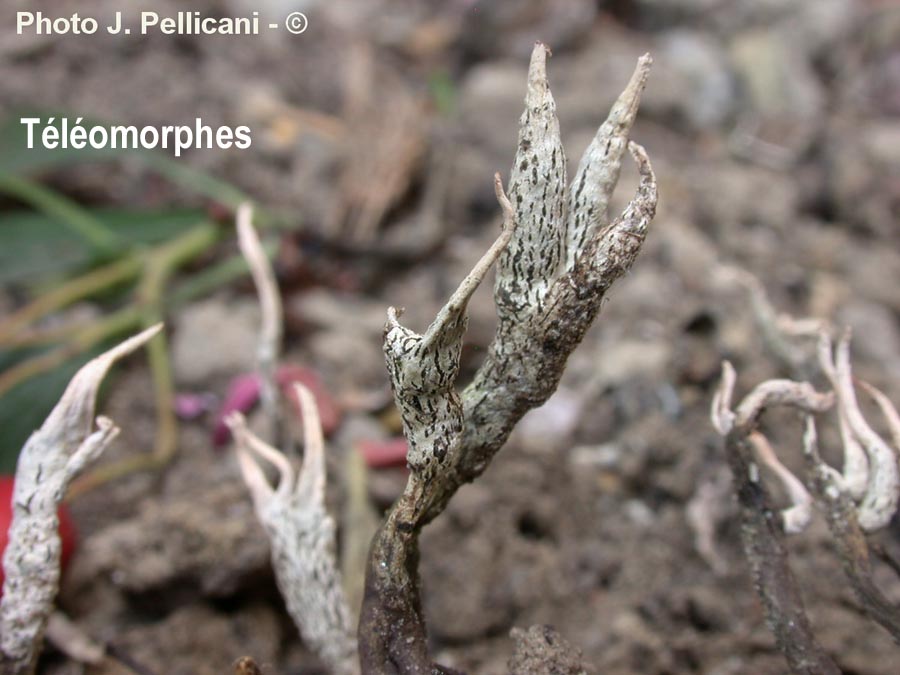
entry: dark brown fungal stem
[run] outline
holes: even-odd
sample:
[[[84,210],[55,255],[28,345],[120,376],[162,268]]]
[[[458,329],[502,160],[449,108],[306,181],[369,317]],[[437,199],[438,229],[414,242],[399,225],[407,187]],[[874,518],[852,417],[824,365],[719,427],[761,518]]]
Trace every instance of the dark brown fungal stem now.
[[[857,598],[866,614],[890,633],[894,640],[900,644],[900,609],[884,596],[872,579],[872,568],[866,536],[858,521],[857,509],[850,495],[842,486],[841,475],[823,462],[819,454],[816,429],[814,419],[807,416],[804,438],[804,450],[808,471],[807,485],[820,502],[834,540],[843,569]]]
[[[811,675],[838,675],[841,671],[816,639],[806,612],[798,584],[789,566],[783,522],[773,507],[768,491],[762,481],[753,453],[758,420],[768,407],[790,405],[809,413],[827,410],[834,402],[830,395],[817,393],[808,383],[797,383],[787,380],[771,380],[760,385],[744,398],[735,412],[731,412],[731,403],[736,377],[733,369],[727,361],[723,366],[722,382],[713,399],[712,415],[714,427],[724,436],[724,447],[740,509],[741,539],[756,590],[763,605],[768,626],[793,672]]]
[[[818,363],[833,391],[819,394],[809,383],[772,379],[757,386],[733,411],[730,405],[737,375],[729,363],[724,363],[721,382],[712,402],[712,424],[725,439],[725,451],[733,473],[735,490],[741,507],[742,539],[755,584],[766,612],[767,622],[778,646],[796,673],[833,673],[840,672],[815,639],[797,585],[788,565],[784,535],[803,530],[812,518],[810,494],[827,521],[843,570],[863,612],[900,643],[900,610],[875,584],[866,533],[885,527],[896,513],[898,496],[897,457],[900,447],[894,448],[869,426],[858,406],[850,362],[850,335],[846,331],[835,349],[823,323],[818,340]],[[775,452],[757,429],[759,417],[769,408],[787,405],[805,412],[804,454],[807,468],[804,485],[778,461]],[[812,413],[823,413],[834,406],[844,454],[843,472],[825,464],[819,453],[816,426]],[[752,451],[784,484],[795,503],[777,518],[755,462]],[[897,445],[900,419],[895,407],[882,393],[865,383],[857,382],[876,400]]]

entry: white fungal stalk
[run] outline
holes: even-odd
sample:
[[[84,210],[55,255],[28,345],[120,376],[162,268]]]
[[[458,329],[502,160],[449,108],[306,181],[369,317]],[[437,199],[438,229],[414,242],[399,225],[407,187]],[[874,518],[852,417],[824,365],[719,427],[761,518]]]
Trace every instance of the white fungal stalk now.
[[[879,407],[889,427],[895,448],[900,449],[900,414],[892,403],[883,392],[872,385],[864,381],[857,382],[873,399]]]
[[[738,404],[735,414],[735,427],[749,433],[762,413],[768,408],[779,406],[789,406],[804,410],[824,411],[832,406],[834,398],[830,393],[821,393],[817,391],[808,383],[782,379],[772,379],[758,385]]]
[[[268,257],[252,224],[253,211],[250,203],[244,203],[238,208],[236,224],[240,249],[247,262],[257,290],[262,316],[257,355],[261,381],[261,394],[263,406],[273,431],[277,431],[279,418],[278,399],[278,389],[276,381],[276,370],[281,347],[283,327],[283,309],[275,275]]]
[[[722,362],[722,373],[719,385],[714,392],[711,407],[711,421],[713,426],[720,435],[725,436],[733,429],[735,414],[731,411],[733,393],[736,381],[736,373],[734,368],[728,360]]]
[[[337,675],[355,675],[358,671],[356,643],[333,549],[335,526],[325,508],[324,499],[326,474],[323,437],[316,403],[310,391],[300,384],[296,385],[303,420],[304,442],[304,460],[299,476],[283,454],[260,439],[248,429],[242,415],[234,412],[227,420],[235,439],[242,474],[251,494],[257,515],[270,538],[272,563],[278,585],[289,612],[307,645],[322,658]],[[278,484],[273,489],[261,467],[260,461],[270,463],[278,472]]]
[[[796,370],[806,363],[811,355],[807,345],[796,344],[791,338],[808,337],[817,338],[822,331],[828,329],[827,322],[813,318],[797,318],[784,313],[779,313],[772,304],[760,279],[744,269],[729,264],[721,264],[714,268],[714,275],[719,283],[734,283],[743,288],[749,296],[750,305],[764,340],[777,357]]]
[[[750,442],[759,461],[770,468],[782,483],[794,505],[783,512],[785,530],[789,533],[801,531],[811,519],[810,497],[802,482],[783,466],[764,437],[755,430],[757,418],[768,406],[791,405],[810,412],[821,412],[829,407],[832,400],[836,401],[837,417],[844,454],[843,472],[838,472],[824,464],[816,453],[816,469],[829,490],[844,493],[863,531],[870,532],[886,526],[896,512],[900,501],[900,468],[897,461],[900,448],[900,414],[888,398],[876,388],[864,382],[858,383],[874,400],[883,414],[896,448],[892,448],[866,421],[858,405],[850,361],[850,333],[846,331],[835,349],[827,330],[819,332],[818,361],[834,392],[830,394],[818,394],[809,383],[786,380],[770,380],[759,385],[741,401],[735,412],[731,412],[731,400],[736,379],[734,370],[728,362],[723,363],[722,379],[713,397],[711,411],[712,426],[723,436],[736,433]],[[804,446],[808,456],[816,442],[814,423],[808,421]]]
[[[251,493],[256,512],[270,539],[272,562],[277,582],[289,612],[308,646],[324,660],[336,675],[354,675],[358,672],[356,644],[334,554],[335,526],[325,507],[325,471],[324,444],[317,406],[310,391],[298,383],[296,387],[302,417],[305,448],[303,466],[298,476],[285,455],[259,438],[248,429],[242,415],[236,412],[226,420],[235,438],[241,471]],[[237,213],[237,226],[240,248],[251,270],[260,303],[262,318],[258,354],[264,408],[268,416],[273,437],[277,437],[279,419],[276,371],[283,331],[283,311],[274,272],[252,224],[252,210],[249,204],[242,204]],[[274,466],[279,476],[277,487],[272,488],[260,465],[260,460]]]
[[[818,451],[818,435],[814,417],[808,414],[805,419],[803,442],[804,455],[811,461],[817,475],[813,477],[822,481],[826,486],[826,496],[835,501],[841,493],[849,494],[844,477],[840,472],[825,463],[821,458]]]
[[[0,616],[0,671],[5,675],[29,675],[33,673],[59,585],[61,545],[57,510],[72,479],[90,463],[95,461],[120,431],[108,417],[97,417],[93,428],[97,392],[106,373],[116,361],[141,347],[161,330],[161,324],[148,329],[88,362],[73,377],[60,400],[41,427],[30,436],[19,457],[12,501],[13,517],[3,563],[5,578]]]
[[[768,407],[785,405],[794,407],[808,414],[825,411],[833,405],[833,395],[816,392],[809,384],[782,380],[773,380],[760,384],[738,404],[735,413],[730,408],[736,378],[733,368],[726,362],[723,366],[723,376],[712,403],[712,423],[724,437],[724,447],[739,508],[742,544],[754,583],[766,616],[766,621],[793,672],[820,675],[837,675],[841,672],[816,639],[805,611],[801,592],[789,565],[783,534],[801,531],[810,521],[812,500],[806,487],[781,464],[765,437],[757,431],[758,420]],[[793,505],[782,511],[780,520],[772,518],[771,498],[759,474],[759,463],[769,468],[783,484]]]
[[[572,270],[589,241],[596,238],[599,230],[609,222],[608,215],[609,203],[618,180],[621,167],[621,159],[629,146],[628,135],[636,118],[641,98],[653,61],[648,53],[639,58],[634,72],[628,84],[614,104],[607,118],[597,131],[593,140],[584,153],[569,190],[569,204],[566,227],[566,270]]]
[[[408,445],[407,458],[410,467],[424,482],[437,475],[441,466],[449,466],[454,459],[463,427],[463,414],[461,400],[455,388],[463,337],[467,326],[466,308],[469,300],[494,262],[507,245],[515,231],[514,209],[503,191],[501,179],[498,173],[495,177],[495,193],[504,214],[501,234],[462,282],[422,336],[398,323],[400,311],[393,307],[389,308],[383,348],[396,402],[400,410]]]
[[[838,344],[834,358],[830,336],[823,332],[820,338],[819,349],[820,364],[830,381],[836,393],[841,421],[845,455],[844,478],[852,496],[859,500],[860,484],[865,484],[865,489],[858,507],[859,524],[866,531],[874,531],[887,525],[896,511],[900,497],[900,472],[895,451],[870,427],[860,411],[854,388],[849,353],[850,335],[847,331]]]
[[[548,82],[546,68],[547,48],[539,43],[533,51],[528,75],[525,108],[521,116],[516,159],[511,170],[508,187],[511,200],[516,206],[516,220],[524,226],[518,233],[513,235],[500,257],[500,265],[507,273],[497,275],[495,287],[498,315],[502,320],[518,318],[524,312],[531,312],[540,305],[565,253],[566,159],[561,139],[555,104]]]
[[[790,507],[781,511],[783,530],[788,533],[798,533],[804,530],[812,518],[813,500],[802,482],[780,461],[771,445],[764,435],[755,429],[758,418],[766,408],[779,405],[789,405],[807,411],[824,411],[832,405],[833,399],[831,395],[817,392],[811,385],[787,380],[769,380],[757,386],[738,405],[735,412],[731,409],[736,377],[735,369],[725,360],[722,367],[722,376],[719,386],[714,394],[711,407],[711,419],[714,427],[720,435],[727,436],[733,433],[746,440],[752,448],[757,461],[771,471],[783,486],[791,503]]]
[[[781,511],[785,533],[792,534],[802,532],[811,521],[813,512],[812,508],[813,504],[812,498],[800,480],[781,463],[772,447],[764,435],[759,432],[752,432],[748,438],[754,449],[758,461],[769,469],[777,477],[784,487],[793,506]]]

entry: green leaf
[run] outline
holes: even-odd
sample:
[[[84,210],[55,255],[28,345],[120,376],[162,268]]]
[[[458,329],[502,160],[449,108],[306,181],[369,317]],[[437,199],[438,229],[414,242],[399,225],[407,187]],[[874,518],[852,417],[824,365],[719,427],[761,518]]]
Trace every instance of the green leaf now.
[[[117,236],[95,218],[92,212],[55,191],[45,187],[36,182],[16,176],[0,174],[0,191],[33,207],[38,211],[55,220],[78,236],[98,255],[112,256],[120,246]]]
[[[0,284],[13,282],[27,284],[53,277],[62,277],[86,266],[94,259],[92,249],[82,238],[70,230],[60,226],[55,219],[41,213],[22,211],[0,212]],[[204,213],[197,209],[184,209],[150,212],[137,212],[115,208],[91,210],[92,216],[115,234],[127,246],[156,244],[176,236],[204,219]]]

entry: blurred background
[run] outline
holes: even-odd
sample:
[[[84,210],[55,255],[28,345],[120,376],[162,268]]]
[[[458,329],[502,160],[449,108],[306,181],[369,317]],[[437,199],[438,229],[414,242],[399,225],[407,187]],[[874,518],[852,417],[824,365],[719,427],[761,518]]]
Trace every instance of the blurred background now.
[[[482,481],[463,489],[423,539],[424,602],[438,661],[477,673],[504,673],[513,625],[552,624],[604,673],[783,673],[787,670],[766,629],[742,558],[724,458],[706,414],[723,357],[736,363],[740,392],[771,376],[807,376],[802,364],[766,343],[755,276],[775,310],[852,326],[855,372],[900,401],[900,6],[889,0],[521,0],[514,2],[375,0],[158,1],[147,7],[102,0],[5,0],[0,14],[0,468],[11,473],[19,447],[47,413],[76,367],[112,341],[162,317],[168,335],[112,377],[101,408],[123,427],[122,440],[70,500],[82,540],[64,584],[62,606],[80,626],[122,657],[83,668],[50,649],[41,663],[44,673],[222,673],[237,656],[252,655],[272,673],[323,673],[282,612],[267,563],[267,552],[218,418],[224,405],[251,407],[259,310],[233,235],[233,209],[251,199],[284,295],[287,337],[282,381],[301,380],[315,387],[329,427],[330,504],[341,527],[341,556],[352,597],[358,598],[361,564],[372,521],[402,491],[406,470],[396,465],[399,420],[393,411],[379,344],[387,305],[406,306],[406,324],[420,331],[495,236],[499,221],[491,176],[510,173],[530,53],[536,39],[554,50],[548,67],[572,174],[578,158],[645,51],[656,60],[631,137],[646,147],[660,183],[659,212],[636,267],[616,286],[552,400],[526,418]],[[893,644],[857,614],[823,530],[818,526],[790,541],[795,568],[821,639],[847,673],[889,673]],[[250,150],[192,150],[177,160],[163,151],[26,151],[19,118],[25,113],[138,125],[204,124],[251,127]],[[302,10],[310,21],[303,35],[266,31],[258,36],[16,36],[15,11],[110,18],[116,10],[238,16],[258,10],[264,23]],[[472,376],[493,333],[494,311],[488,283],[472,302],[462,381]],[[768,431],[790,465],[800,466],[795,419],[785,415]],[[634,167],[626,164],[612,211],[626,205],[637,183]],[[823,442],[837,457],[837,431],[825,429]],[[897,581],[884,581],[899,600]]]

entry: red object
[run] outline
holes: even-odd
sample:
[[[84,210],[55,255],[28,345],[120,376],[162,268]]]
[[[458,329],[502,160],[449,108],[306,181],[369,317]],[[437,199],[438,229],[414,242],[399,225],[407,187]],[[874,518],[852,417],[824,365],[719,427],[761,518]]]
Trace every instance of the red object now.
[[[328,393],[316,371],[300,366],[287,364],[278,368],[276,378],[284,394],[294,405],[296,412],[300,415],[299,401],[293,384],[298,383],[302,384],[308,388],[314,396],[318,409],[323,432],[328,437],[340,426],[341,412],[336,400]]]
[[[259,400],[261,389],[260,380],[257,374],[244,374],[236,377],[230,382],[221,406],[217,414],[213,434],[213,442],[216,447],[226,444],[231,438],[230,431],[225,423],[225,419],[233,412],[238,411],[245,414],[254,407]]]
[[[406,457],[408,445],[404,436],[381,441],[361,441],[358,445],[358,449],[362,453],[367,465],[371,468],[380,468],[405,466],[407,461]]]
[[[312,393],[316,401],[324,434],[329,437],[337,428],[341,420],[341,411],[336,401],[326,390],[317,374],[309,368],[290,364],[279,367],[276,373],[276,379],[283,395],[291,401],[297,415],[301,414],[295,389],[292,385],[297,382],[305,385]],[[222,446],[231,439],[230,431],[225,423],[225,418],[235,410],[247,414],[259,401],[261,394],[260,377],[256,374],[243,374],[233,379],[229,385],[221,407],[217,414],[213,435],[214,446]]]
[[[175,394],[174,409],[176,414],[180,419],[187,420],[194,420],[213,410],[217,403],[214,394],[208,393],[181,392]]]
[[[8,532],[12,519],[12,503],[14,480],[14,476],[0,476],[0,560],[4,554],[8,541]],[[75,549],[76,543],[76,530],[66,508],[60,505],[58,512],[59,522],[59,532],[62,544],[61,561],[61,569],[65,569]],[[2,565],[0,565],[0,596],[2,596],[2,587],[5,577],[3,572]]]

